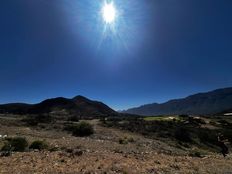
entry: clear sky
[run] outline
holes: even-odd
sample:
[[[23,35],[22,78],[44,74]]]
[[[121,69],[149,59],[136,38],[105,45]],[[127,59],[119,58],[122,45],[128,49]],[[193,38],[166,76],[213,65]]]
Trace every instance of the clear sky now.
[[[104,102],[116,110],[153,102],[163,102],[170,99],[182,97],[198,92],[202,92],[224,87],[232,86],[232,0],[115,0],[114,4],[117,10],[117,18],[112,26],[107,26],[102,19],[101,12],[103,0],[0,0],[0,103],[17,102],[35,103],[47,98],[62,96],[67,97],[73,97],[77,95],[81,95]]]

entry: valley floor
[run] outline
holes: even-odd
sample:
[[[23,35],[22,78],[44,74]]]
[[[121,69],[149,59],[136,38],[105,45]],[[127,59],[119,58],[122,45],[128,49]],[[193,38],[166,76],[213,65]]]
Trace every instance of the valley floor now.
[[[29,174],[33,173],[40,174],[57,174],[62,173],[66,174],[91,173],[108,174],[115,173],[130,174],[169,173],[192,174],[196,173],[223,174],[228,174],[232,173],[232,156],[230,155],[225,158],[222,155],[213,153],[201,158],[197,157],[190,157],[186,151],[176,147],[167,142],[146,138],[144,136],[112,128],[108,128],[101,126],[97,120],[90,121],[94,126],[96,134],[85,138],[75,137],[65,132],[52,129],[37,129],[21,126],[16,124],[7,124],[2,117],[0,123],[0,134],[7,134],[10,136],[19,136],[26,137],[30,143],[35,140],[45,140],[49,145],[58,149],[55,151],[48,150],[42,151],[20,152],[15,153],[8,157],[0,157],[0,173],[9,174]],[[133,138],[134,141],[127,144],[120,144],[119,139],[123,137]]]

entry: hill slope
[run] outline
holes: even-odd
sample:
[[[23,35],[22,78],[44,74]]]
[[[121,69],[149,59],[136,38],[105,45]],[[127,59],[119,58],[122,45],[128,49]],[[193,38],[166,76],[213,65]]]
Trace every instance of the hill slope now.
[[[126,113],[142,115],[158,115],[179,114],[212,114],[219,113],[221,112],[232,108],[232,88],[225,88],[223,89],[218,89],[210,92],[204,93],[195,94],[182,99],[171,100],[165,103],[159,104],[156,103],[144,105],[136,108],[132,108],[122,112]]]
[[[34,114],[53,113],[57,113],[65,115],[66,114],[70,114],[82,117],[101,117],[106,116],[115,115],[118,113],[103,103],[98,101],[94,101],[86,98],[82,96],[76,96],[75,98],[69,99],[61,97],[58,98],[48,99],[41,102],[42,103],[34,104],[14,103],[10,104],[0,105],[0,113],[24,114]]]

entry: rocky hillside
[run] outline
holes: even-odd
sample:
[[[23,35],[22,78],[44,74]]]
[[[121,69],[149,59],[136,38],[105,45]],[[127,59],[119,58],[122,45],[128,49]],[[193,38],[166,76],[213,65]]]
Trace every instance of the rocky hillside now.
[[[103,103],[98,101],[94,101],[86,98],[82,96],[76,96],[75,98],[69,99],[61,97],[58,98],[48,99],[37,104],[33,104],[15,103],[10,104],[0,105],[0,113],[24,114],[40,114],[49,113],[70,114],[82,117],[99,117],[117,115],[117,112],[112,109]]]
[[[180,114],[212,114],[219,113],[232,108],[232,88],[225,88],[223,89],[219,89],[205,93],[200,93],[193,95],[187,97],[182,99],[171,100],[165,103],[159,104],[156,103],[144,105],[136,108],[129,109],[122,112],[126,113],[142,115],[159,115]]]

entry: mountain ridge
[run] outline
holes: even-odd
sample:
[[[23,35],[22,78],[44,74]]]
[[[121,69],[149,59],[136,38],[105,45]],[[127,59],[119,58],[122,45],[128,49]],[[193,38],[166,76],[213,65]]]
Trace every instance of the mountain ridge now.
[[[190,95],[184,98],[177,99],[173,99],[166,102],[160,104],[156,103],[147,104],[137,107],[128,109],[123,111],[122,113],[134,114],[143,115],[159,115],[180,114],[206,114],[206,115],[219,113],[223,111],[228,110],[232,108],[232,87],[228,87],[230,88],[222,88],[211,91],[198,93],[196,94]]]
[[[69,98],[59,97],[47,99],[35,104],[19,103],[12,103],[4,104],[0,105],[0,113],[5,114],[3,113],[20,114],[20,115],[27,114],[41,114],[56,113],[70,115],[74,115],[87,118],[88,117],[104,117],[112,115],[117,115],[118,113],[105,104],[99,101],[97,101],[91,100],[83,96],[78,95],[72,98]]]

